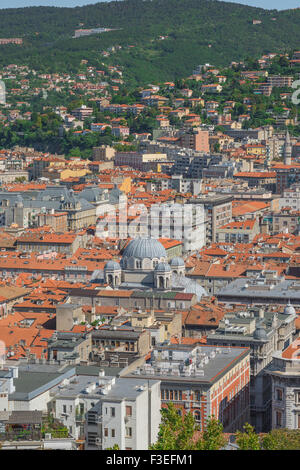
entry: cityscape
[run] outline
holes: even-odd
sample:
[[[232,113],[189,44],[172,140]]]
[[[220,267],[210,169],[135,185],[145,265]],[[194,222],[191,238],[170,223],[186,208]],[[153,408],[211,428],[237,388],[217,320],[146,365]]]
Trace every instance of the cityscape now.
[[[0,215],[0,450],[115,451],[106,463],[140,466],[136,451],[153,451],[150,464],[160,464],[159,451],[248,450],[300,450],[300,38],[287,34],[300,24],[300,9],[281,11],[211,0],[125,0],[71,8],[37,7],[0,10]],[[239,28],[239,16],[245,35],[238,46],[222,43],[222,19],[218,18],[218,8]],[[165,456],[164,464],[191,464],[193,454]],[[214,35],[204,28],[210,28],[208,19],[216,25]],[[188,32],[188,21],[202,29]],[[175,27],[176,22],[186,7],[186,17]],[[128,460],[116,455],[128,450]],[[65,30],[59,23],[59,17],[65,17]],[[126,25],[135,8],[137,16]],[[279,30],[277,46],[273,36]],[[253,44],[244,45],[253,36]]]

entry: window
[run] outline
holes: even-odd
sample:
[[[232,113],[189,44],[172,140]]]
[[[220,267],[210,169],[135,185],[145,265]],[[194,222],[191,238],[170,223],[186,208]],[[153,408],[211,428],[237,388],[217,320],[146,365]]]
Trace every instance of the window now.
[[[197,424],[199,424],[201,420],[201,416],[200,411],[195,411],[194,413],[194,417]]]
[[[66,413],[66,405],[63,405],[63,413]]]
[[[104,436],[107,437],[108,437],[108,428],[105,428],[104,431]]]
[[[126,406],[126,416],[132,416],[132,406]]]
[[[111,437],[113,437],[114,439],[115,435],[115,429],[111,429]]]
[[[125,430],[125,437],[127,438],[131,438],[132,436],[132,428],[130,427],[126,427]]]
[[[283,400],[283,393],[282,389],[278,389],[280,388],[276,389],[275,393],[276,395],[276,400],[281,401]]]
[[[115,417],[115,409],[113,406],[111,409],[111,417]]]
[[[276,427],[281,427],[282,425],[282,412],[280,411],[276,411]]]

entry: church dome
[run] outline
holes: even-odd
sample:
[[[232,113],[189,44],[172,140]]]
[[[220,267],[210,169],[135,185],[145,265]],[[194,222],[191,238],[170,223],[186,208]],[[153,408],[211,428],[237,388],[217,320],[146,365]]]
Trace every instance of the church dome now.
[[[155,271],[158,272],[169,272],[167,273],[171,272],[171,268],[169,264],[167,263],[160,263],[155,267]]]
[[[115,261],[111,261],[113,260],[109,261],[105,264],[104,269],[107,270],[120,270],[121,268],[119,263]]]
[[[171,267],[185,267],[185,264],[183,259],[179,257],[176,257],[172,258],[172,259],[170,263]]]
[[[289,302],[284,309],[284,314],[287,315],[295,315],[296,313],[295,309]]]
[[[149,258],[150,259],[159,258],[157,259],[163,258],[167,258],[167,255],[165,249],[161,243],[157,240],[153,238],[138,238],[131,240],[125,249],[123,255],[122,259],[131,257],[141,259]]]

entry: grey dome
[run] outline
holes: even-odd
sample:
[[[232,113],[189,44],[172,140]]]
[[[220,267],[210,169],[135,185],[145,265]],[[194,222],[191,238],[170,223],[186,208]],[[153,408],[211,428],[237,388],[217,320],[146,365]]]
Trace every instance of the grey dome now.
[[[183,259],[179,257],[176,257],[172,258],[172,259],[170,263],[171,267],[185,267],[185,264]]]
[[[108,261],[104,267],[105,270],[120,270],[121,268],[119,263],[115,261],[110,260],[112,261]]]
[[[287,315],[295,315],[296,313],[295,309],[289,302],[284,309],[284,314]]]
[[[171,272],[171,268],[169,264],[167,263],[160,263],[155,267],[155,271],[158,272]]]
[[[253,334],[253,337],[256,339],[263,340],[267,340],[267,334],[265,328],[261,325],[263,324],[259,324],[256,328]]]
[[[131,257],[141,259],[150,258],[148,259],[161,258],[167,258],[167,255],[165,249],[161,243],[157,240],[153,238],[137,238],[130,241],[130,242],[125,249],[123,254],[123,258],[129,258]]]

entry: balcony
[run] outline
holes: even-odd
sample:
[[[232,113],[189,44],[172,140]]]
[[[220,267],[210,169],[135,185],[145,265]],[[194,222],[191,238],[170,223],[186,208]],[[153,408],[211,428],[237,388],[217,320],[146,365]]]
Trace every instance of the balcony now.
[[[81,423],[85,422],[85,415],[83,414],[76,414],[75,419],[76,423]]]

